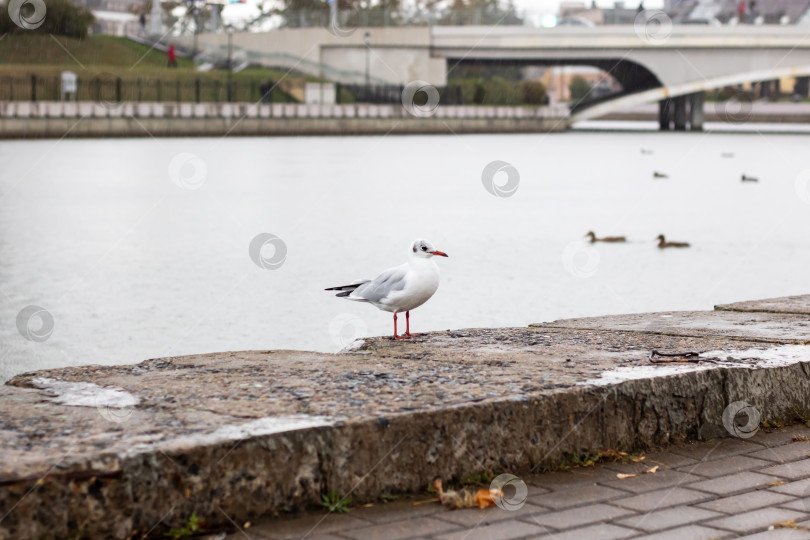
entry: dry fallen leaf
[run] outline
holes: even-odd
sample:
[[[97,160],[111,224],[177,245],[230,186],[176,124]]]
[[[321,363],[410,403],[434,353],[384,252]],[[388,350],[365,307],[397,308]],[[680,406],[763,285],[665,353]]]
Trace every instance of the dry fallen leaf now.
[[[495,495],[504,496],[500,490],[480,489],[475,492],[465,489],[457,491],[453,490],[444,491],[441,479],[437,478],[434,482],[434,486],[439,495],[439,501],[444,505],[454,509],[479,507],[482,508],[495,505]]]
[[[806,442],[810,442],[810,438],[804,435],[797,435],[792,438],[793,443],[794,442],[801,442],[799,441]]]
[[[618,479],[623,479],[635,477],[638,475],[634,474],[629,474],[617,473],[617,475],[616,475]]]
[[[657,472],[660,466],[657,465],[645,471],[644,470],[644,474],[653,474]]]
[[[479,508],[483,508],[495,505],[495,495],[503,497],[503,493],[499,490],[495,489],[479,489],[475,495],[475,501]]]
[[[806,527],[802,526],[796,524],[794,520],[787,520],[775,523],[770,527],[773,529],[780,529],[782,528],[789,529],[806,530],[804,531],[810,530]]]
[[[785,484],[787,482],[783,481],[774,481],[767,484],[771,487],[780,486]]]
[[[642,455],[635,458],[631,458],[631,462],[632,461],[636,463],[640,462],[646,459],[646,456]]]

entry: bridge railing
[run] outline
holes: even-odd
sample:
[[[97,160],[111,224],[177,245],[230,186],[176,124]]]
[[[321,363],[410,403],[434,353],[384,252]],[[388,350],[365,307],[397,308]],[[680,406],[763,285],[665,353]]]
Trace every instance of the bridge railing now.
[[[405,9],[397,10],[372,9],[368,10],[339,10],[333,24],[329,10],[294,10],[268,13],[251,22],[251,26],[270,18],[276,27],[297,28],[326,27],[336,25],[345,30],[361,27],[420,26],[502,25],[521,25],[540,26],[544,20],[556,15],[554,10],[523,10],[504,8],[485,9],[410,10]]]
[[[71,101],[93,101],[103,103],[138,102],[219,102],[259,100],[263,94],[275,85],[274,81],[262,78],[232,80],[229,89],[226,79],[198,77],[131,77],[120,77],[110,74],[99,74],[95,76],[78,76],[76,83],[76,91],[65,95],[65,99]],[[0,76],[0,101],[59,101],[63,99],[61,76],[30,75],[32,76]],[[290,101],[279,89],[275,89],[266,96],[267,101]]]
[[[125,102],[197,103],[250,102],[272,103],[293,101],[273,79],[261,78],[231,80],[229,89],[227,80],[198,77],[180,78],[123,78],[108,74],[78,78],[75,92],[65,95],[65,101],[78,101],[117,104]],[[0,101],[19,102],[62,101],[61,77],[57,76],[0,76]],[[404,87],[399,85],[336,84],[336,96],[339,103],[401,104]],[[448,105],[462,105],[461,86],[436,87],[440,97],[440,103]]]

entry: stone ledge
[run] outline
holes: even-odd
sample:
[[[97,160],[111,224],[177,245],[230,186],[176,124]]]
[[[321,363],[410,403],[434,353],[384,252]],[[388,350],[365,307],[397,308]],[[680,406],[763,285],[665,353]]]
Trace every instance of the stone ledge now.
[[[723,304],[715,306],[715,310],[729,311],[752,312],[778,313],[795,314],[802,314],[806,315],[810,314],[810,295],[801,295],[796,296],[749,301],[727,304]]]
[[[456,477],[482,470],[519,472],[552,464],[572,453],[608,448],[643,449],[676,441],[706,439],[728,435],[721,421],[724,408],[733,401],[745,401],[759,409],[763,419],[783,418],[807,407],[810,384],[810,329],[804,316],[716,311],[633,315],[562,321],[525,328],[459,330],[426,334],[408,342],[376,337],[355,345],[352,352],[336,355],[294,351],[245,351],[150,360],[137,365],[75,367],[18,375],[0,390],[0,517],[0,538],[24,538],[48,533],[57,538],[77,536],[121,538],[148,533],[158,538],[171,527],[180,527],[194,511],[210,524],[245,521],[276,512],[290,512],[314,505],[330,490],[351,494],[355,501],[373,500],[381,494],[420,491],[433,476]],[[653,365],[647,357],[650,351],[700,351],[710,363]]]

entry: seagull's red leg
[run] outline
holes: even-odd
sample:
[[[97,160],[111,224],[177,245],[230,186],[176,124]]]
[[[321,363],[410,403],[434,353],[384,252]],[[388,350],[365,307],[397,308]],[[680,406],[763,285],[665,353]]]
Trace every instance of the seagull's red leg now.
[[[418,336],[418,334],[411,334],[409,330],[409,311],[406,311],[406,333],[403,335],[409,338],[411,337]]]
[[[397,340],[398,339],[403,339],[403,338],[397,335],[397,314],[395,311],[393,315],[394,325],[394,332],[393,339]]]

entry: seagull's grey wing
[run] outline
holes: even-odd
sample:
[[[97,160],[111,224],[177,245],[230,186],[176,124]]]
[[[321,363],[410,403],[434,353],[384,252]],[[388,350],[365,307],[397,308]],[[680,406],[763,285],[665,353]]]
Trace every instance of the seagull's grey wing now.
[[[408,263],[403,265],[386,270],[373,280],[362,285],[352,292],[351,297],[359,297],[373,303],[379,302],[390,295],[390,293],[404,289],[405,285],[405,277],[409,269]]]

